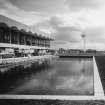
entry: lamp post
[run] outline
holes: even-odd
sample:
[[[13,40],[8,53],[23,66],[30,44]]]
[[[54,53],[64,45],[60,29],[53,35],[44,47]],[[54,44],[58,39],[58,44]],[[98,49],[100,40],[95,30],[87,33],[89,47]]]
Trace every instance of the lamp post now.
[[[83,45],[84,47],[83,48],[85,54],[86,48],[86,35],[83,33],[81,36],[83,40]]]

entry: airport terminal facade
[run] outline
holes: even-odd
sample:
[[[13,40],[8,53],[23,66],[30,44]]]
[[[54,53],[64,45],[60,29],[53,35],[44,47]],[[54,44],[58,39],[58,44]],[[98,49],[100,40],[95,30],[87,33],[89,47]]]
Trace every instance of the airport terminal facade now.
[[[46,36],[40,34],[34,33],[30,31],[26,31],[25,29],[18,29],[17,26],[10,26],[12,27],[8,26],[8,24],[3,22],[1,23],[0,24],[0,55],[7,55],[9,58],[10,54],[12,57],[13,55],[16,56],[21,56],[34,55],[38,55],[39,52],[47,53],[45,52],[48,51],[50,48],[50,42],[54,40],[48,37],[44,37]]]

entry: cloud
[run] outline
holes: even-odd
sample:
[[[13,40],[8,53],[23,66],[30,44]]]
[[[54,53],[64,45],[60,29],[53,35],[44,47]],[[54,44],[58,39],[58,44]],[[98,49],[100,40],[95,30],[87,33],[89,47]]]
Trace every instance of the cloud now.
[[[9,0],[12,4],[26,11],[35,11],[47,14],[47,15],[51,15],[57,13],[65,11],[64,10],[64,0]]]
[[[83,24],[87,26],[84,31],[84,32],[86,35],[86,43],[87,49],[92,48],[99,49],[104,48],[105,44],[104,45],[105,39],[105,35],[104,37],[105,31],[105,27],[101,24],[97,24],[96,26],[96,23],[94,23],[98,21],[94,20],[93,24],[92,21],[91,19],[88,20],[91,20],[89,24],[87,20],[86,22],[85,20],[85,23],[83,19],[83,21],[83,23],[81,18],[77,16],[78,17],[75,17],[74,21],[70,21],[69,25],[68,23],[68,19],[62,16],[52,16],[54,17],[50,17],[48,20],[44,21],[41,23],[37,25],[33,26],[34,28],[38,30],[45,29],[44,31],[47,30],[46,33],[49,30],[52,36],[53,35],[55,38],[55,42],[51,45],[55,48],[60,48],[58,47],[67,48],[78,48],[82,49],[83,47],[83,41],[81,37],[82,31],[80,29],[82,28],[76,23],[75,25],[75,21],[76,21],[81,24]],[[71,20],[74,18],[72,17],[70,18],[73,18],[69,20]],[[100,21],[102,21],[101,19]]]
[[[86,38],[86,48],[89,49],[94,49],[101,50],[105,49],[105,34],[104,36],[105,32],[105,27],[103,27],[97,26],[99,27],[95,26],[97,27],[90,27],[86,28],[85,32]]]
[[[94,9],[99,8],[103,6],[105,6],[105,1],[103,0],[65,0],[65,4],[72,10],[77,10],[89,8],[87,9]]]
[[[74,27],[57,27],[56,39],[59,39],[63,41],[64,40],[70,42],[75,43],[79,41],[80,41],[80,35],[81,33],[77,31],[78,30]]]
[[[86,33],[88,41],[92,43],[104,43],[105,41],[105,27],[94,27],[92,28],[88,28],[85,33]]]
[[[72,26],[64,25],[65,23],[65,21],[61,18],[57,16],[54,16],[50,18],[50,19],[43,22],[37,25],[31,27],[34,29],[40,30],[41,31],[45,31],[49,33],[47,34],[53,34],[55,38],[55,40],[60,40],[70,42],[78,42],[80,39],[80,33],[78,29],[78,28]]]
[[[11,18],[18,21],[27,25],[31,25],[36,24],[44,20],[46,17],[42,16],[44,15],[39,13],[40,12],[35,12],[31,11],[33,12],[28,12],[21,9],[17,7],[12,4],[7,0],[0,0],[0,14]]]
[[[105,9],[105,2],[104,0],[63,0],[60,2],[61,0],[54,1],[48,0],[42,1],[44,0],[0,0],[0,14],[1,14],[13,19],[25,24],[31,26],[32,30],[35,32],[41,33],[47,36],[55,37],[56,43],[55,41],[54,47],[56,46],[60,47],[69,48],[82,48],[83,45],[81,37],[81,33],[84,31],[86,33],[87,43],[87,47],[90,48],[96,48],[95,45],[97,45],[97,48],[101,48],[102,46],[104,49],[105,35],[105,17],[104,13]],[[67,6],[69,7],[65,9],[65,6]],[[56,9],[61,8],[58,10]],[[64,2],[64,1],[65,1],[65,5]],[[32,8],[31,6],[32,4]]]

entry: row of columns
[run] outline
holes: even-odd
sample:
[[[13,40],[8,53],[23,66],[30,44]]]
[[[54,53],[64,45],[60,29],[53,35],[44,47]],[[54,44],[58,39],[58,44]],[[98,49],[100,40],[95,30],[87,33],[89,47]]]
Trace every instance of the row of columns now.
[[[30,34],[29,34],[22,32],[12,30],[0,28],[0,42],[3,43],[17,44],[22,45],[26,45],[37,46],[46,47],[50,47],[50,39],[45,39],[40,37],[36,37]]]

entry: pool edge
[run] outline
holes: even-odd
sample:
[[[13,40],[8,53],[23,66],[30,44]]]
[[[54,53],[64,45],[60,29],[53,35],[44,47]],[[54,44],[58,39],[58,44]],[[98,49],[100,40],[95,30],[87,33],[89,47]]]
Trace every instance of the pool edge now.
[[[44,99],[53,100],[57,100],[55,99],[60,100],[105,100],[104,92],[103,89],[101,81],[98,70],[96,62],[94,56],[93,57],[93,68],[94,72],[93,76],[94,80],[94,96],[80,96],[82,95],[78,96],[68,96],[64,95],[66,96],[55,95],[51,96],[53,95],[0,95],[0,99],[37,99],[41,100],[39,99],[44,100]]]

